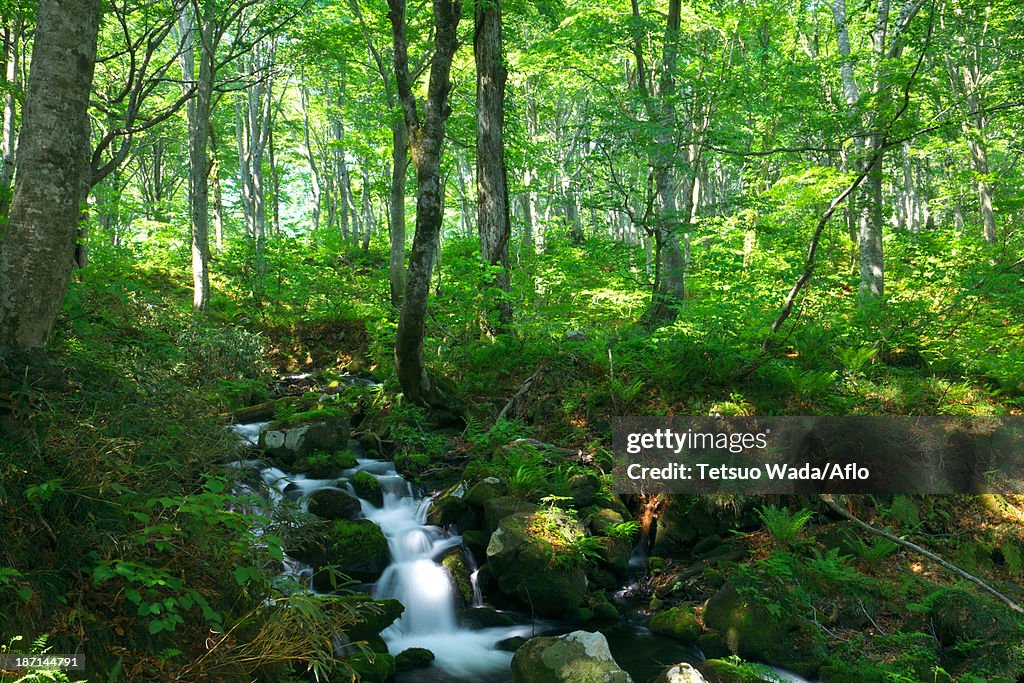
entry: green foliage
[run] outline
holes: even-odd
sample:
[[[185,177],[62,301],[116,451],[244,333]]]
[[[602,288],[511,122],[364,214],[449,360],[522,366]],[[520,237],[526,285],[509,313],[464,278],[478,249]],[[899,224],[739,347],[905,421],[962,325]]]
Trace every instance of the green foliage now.
[[[561,496],[547,496],[542,502],[546,504],[532,516],[527,532],[532,537],[542,542],[552,567],[565,571],[574,567],[591,565],[601,558],[604,547],[600,539],[586,534],[581,527],[576,511],[570,507],[561,507],[569,498]]]
[[[813,517],[813,511],[806,509],[801,509],[794,513],[785,508],[770,505],[761,508],[758,512],[759,517],[774,539],[782,546],[789,546],[795,541],[800,532]]]

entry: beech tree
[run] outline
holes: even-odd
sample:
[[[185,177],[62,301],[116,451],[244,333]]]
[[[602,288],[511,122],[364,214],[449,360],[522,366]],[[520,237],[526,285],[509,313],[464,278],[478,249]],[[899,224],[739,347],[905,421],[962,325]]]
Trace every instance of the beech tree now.
[[[417,185],[416,227],[410,255],[405,294],[400,314],[394,351],[398,378],[407,400],[417,404],[442,406],[445,397],[431,381],[425,365],[423,347],[430,283],[437,254],[443,218],[443,189],[440,167],[446,124],[451,111],[448,101],[452,85],[450,78],[452,62],[458,44],[457,29],[461,13],[461,2],[457,0],[433,0],[434,46],[426,98],[422,110],[412,89],[406,32],[406,0],[389,0],[393,39],[395,80],[399,99],[408,131]]]
[[[67,289],[74,258],[82,184],[87,172],[89,145],[88,107],[95,62],[100,13],[99,0],[41,0],[18,148],[18,165],[8,224],[0,250],[0,346],[15,355],[26,355],[41,351],[54,324]]]
[[[507,72],[504,62],[502,36],[502,0],[477,0],[475,15],[474,51],[477,70],[477,109],[476,116],[478,227],[481,255],[488,264],[500,268],[495,281],[496,288],[507,293],[510,285],[508,246],[511,232],[508,189],[504,144],[504,107]],[[506,296],[498,306],[500,327],[506,327],[511,321],[511,306]]]

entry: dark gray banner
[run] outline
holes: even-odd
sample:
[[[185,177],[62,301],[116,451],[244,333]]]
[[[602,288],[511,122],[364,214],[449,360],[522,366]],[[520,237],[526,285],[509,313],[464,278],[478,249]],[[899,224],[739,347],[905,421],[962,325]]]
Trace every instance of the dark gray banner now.
[[[900,416],[678,417],[613,417],[613,487],[616,493],[734,493],[757,494],[867,493],[896,494],[1024,493],[1024,417],[908,417]]]

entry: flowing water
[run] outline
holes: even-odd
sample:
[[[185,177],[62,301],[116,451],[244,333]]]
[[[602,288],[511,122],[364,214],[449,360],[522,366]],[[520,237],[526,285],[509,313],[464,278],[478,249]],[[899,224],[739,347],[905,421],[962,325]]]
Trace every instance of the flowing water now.
[[[552,623],[492,628],[466,628],[459,625],[456,608],[456,588],[453,579],[440,561],[445,552],[462,546],[462,538],[425,522],[431,498],[416,495],[411,484],[399,475],[391,462],[360,458],[356,467],[343,472],[341,479],[313,479],[301,474],[290,474],[272,466],[259,470],[274,505],[284,497],[306,506],[305,498],[320,488],[339,486],[356,495],[348,481],[358,470],[368,472],[380,481],[384,499],[380,508],[360,497],[362,515],[379,525],[389,545],[391,562],[372,589],[374,598],[396,598],[406,607],[401,617],[381,633],[392,655],[411,647],[427,648],[436,655],[432,667],[398,674],[397,683],[510,683],[512,653],[498,649],[499,642],[511,637],[566,633],[574,628]],[[703,657],[697,649],[658,635],[637,624],[626,623],[603,629],[615,659],[639,683],[651,680],[667,665],[682,662],[698,663]],[[253,446],[264,423],[236,425],[232,429]],[[474,596],[472,608],[484,603],[476,582],[476,565],[467,553],[473,580]],[[286,572],[309,578],[309,568],[286,566]],[[799,682],[805,680],[779,670],[780,680]],[[233,467],[252,468],[258,461],[246,460],[232,463]],[[641,565],[644,558],[638,554],[630,564]],[[629,592],[627,585],[619,597]]]

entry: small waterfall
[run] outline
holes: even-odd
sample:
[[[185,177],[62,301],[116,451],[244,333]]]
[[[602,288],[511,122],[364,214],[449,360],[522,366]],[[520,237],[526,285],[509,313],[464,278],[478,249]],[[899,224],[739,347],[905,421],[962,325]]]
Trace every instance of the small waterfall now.
[[[377,583],[373,593],[375,598],[395,598],[405,606],[404,614],[381,634],[391,653],[396,654],[410,647],[425,647],[435,654],[434,665],[457,679],[466,681],[497,680],[507,677],[511,654],[497,649],[497,642],[515,635],[528,635],[529,627],[508,627],[471,630],[457,626],[455,584],[447,569],[438,562],[447,551],[461,546],[462,538],[425,523],[430,499],[414,495],[410,484],[403,479],[389,462],[361,460],[355,469],[370,472],[381,482],[384,504],[379,508],[361,498],[363,515],[379,525],[388,542],[392,561]],[[475,606],[483,600],[475,581],[476,564],[472,563]]]
[[[416,494],[411,484],[398,474],[391,462],[360,458],[354,468],[341,472],[341,478],[314,479],[300,473],[288,473],[276,467],[259,467],[259,460],[240,460],[228,465],[233,468],[256,468],[268,494],[271,509],[285,499],[296,501],[305,509],[309,495],[322,488],[339,487],[358,497],[350,480],[359,471],[370,473],[380,482],[383,504],[379,507],[359,496],[362,515],[380,527],[389,545],[391,562],[373,588],[373,597],[398,599],[406,607],[401,617],[381,633],[392,655],[411,647],[427,648],[434,653],[433,673],[422,671],[402,680],[443,680],[447,683],[475,683],[482,680],[498,683],[510,680],[510,664],[512,653],[498,649],[498,642],[516,636],[530,636],[530,626],[517,626],[471,629],[459,627],[457,618],[455,581],[440,561],[446,551],[462,546],[462,538],[425,522],[431,499]],[[244,443],[255,445],[264,422],[230,427]],[[474,595],[472,607],[482,607],[483,599],[477,581],[478,569],[472,554],[465,550],[466,564],[470,571]],[[286,557],[282,571],[309,580],[311,569]]]

